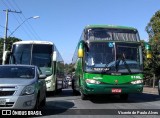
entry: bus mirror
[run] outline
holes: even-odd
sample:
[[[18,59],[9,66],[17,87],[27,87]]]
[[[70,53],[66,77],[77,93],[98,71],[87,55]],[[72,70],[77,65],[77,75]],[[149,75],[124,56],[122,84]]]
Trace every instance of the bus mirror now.
[[[147,50],[147,54],[146,55],[147,59],[151,59],[152,57],[151,51]]]
[[[56,61],[57,57],[57,52],[55,51],[54,50],[52,60],[55,61]]]
[[[5,64],[9,64],[9,60],[11,53],[10,51],[5,51],[3,54],[3,60],[2,64],[4,65]]]
[[[78,49],[78,57],[81,58],[84,56],[84,52],[83,49]]]
[[[83,43],[81,42],[78,49],[78,57],[81,58],[85,55],[84,54]]]
[[[145,45],[146,53],[146,57],[147,59],[151,59],[152,57],[151,51],[151,47],[150,44],[146,43]]]

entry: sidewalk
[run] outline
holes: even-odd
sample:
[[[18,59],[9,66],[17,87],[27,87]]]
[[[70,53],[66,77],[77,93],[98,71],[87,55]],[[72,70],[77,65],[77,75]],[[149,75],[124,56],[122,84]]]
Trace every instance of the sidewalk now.
[[[158,87],[152,88],[154,87],[150,87],[144,86],[143,89],[143,93],[153,94],[157,94],[158,96]]]

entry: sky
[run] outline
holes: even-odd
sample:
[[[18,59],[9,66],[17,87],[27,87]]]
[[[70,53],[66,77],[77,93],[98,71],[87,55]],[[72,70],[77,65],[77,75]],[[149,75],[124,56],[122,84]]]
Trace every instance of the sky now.
[[[14,31],[15,31],[12,36],[19,38],[26,41],[31,40],[50,41],[54,43],[58,49],[65,63],[71,63],[74,52],[84,27],[91,24],[98,24],[113,25],[128,26],[137,28],[139,32],[140,36],[142,40],[148,41],[148,35],[145,30],[145,28],[156,11],[160,10],[160,0],[0,0],[0,37],[4,37],[4,30],[6,18],[5,12],[3,10],[9,9],[13,11],[18,11],[16,12],[22,11],[22,13],[9,12],[8,21],[8,36]],[[27,19],[34,16],[40,16],[40,18],[34,19]],[[14,30],[19,27],[16,31]]]

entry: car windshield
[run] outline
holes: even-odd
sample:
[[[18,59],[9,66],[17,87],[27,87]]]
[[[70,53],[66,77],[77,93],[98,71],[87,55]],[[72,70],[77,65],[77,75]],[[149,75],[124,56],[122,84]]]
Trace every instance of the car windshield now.
[[[85,52],[85,69],[86,71],[90,71],[103,72],[101,71],[110,72],[119,72],[123,73],[140,72],[142,71],[142,58],[140,53],[142,53],[139,44],[132,43],[112,42],[90,42]]]
[[[30,79],[35,77],[35,67],[29,67],[25,66],[27,67],[21,66],[0,66],[0,78],[13,78],[11,79],[19,78],[25,78]]]

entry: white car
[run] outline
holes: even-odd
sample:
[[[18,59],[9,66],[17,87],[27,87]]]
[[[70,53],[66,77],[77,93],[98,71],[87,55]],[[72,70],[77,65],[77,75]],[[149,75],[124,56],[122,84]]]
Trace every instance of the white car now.
[[[41,73],[37,66],[29,65],[0,65],[0,109],[38,109],[40,105],[43,106],[45,105],[46,101],[46,87],[45,80],[46,76],[41,74]]]

